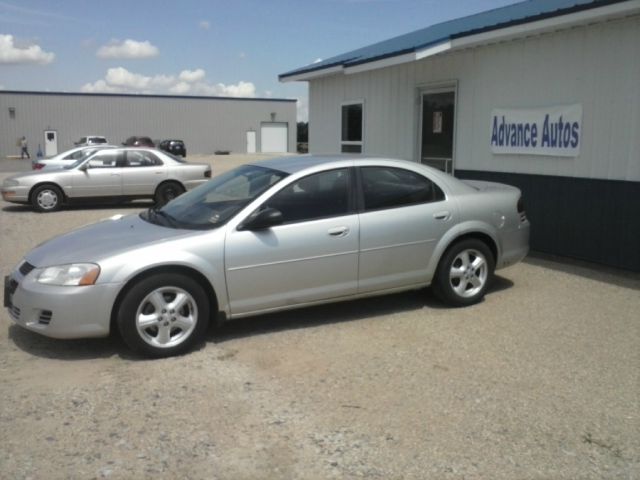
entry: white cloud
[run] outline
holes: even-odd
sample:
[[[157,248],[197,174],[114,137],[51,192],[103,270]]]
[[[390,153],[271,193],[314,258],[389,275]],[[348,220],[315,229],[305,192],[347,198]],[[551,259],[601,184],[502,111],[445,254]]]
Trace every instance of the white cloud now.
[[[194,93],[198,94],[214,96],[243,97],[256,97],[256,91],[254,83],[241,81],[236,84],[226,85],[222,83],[212,84],[202,82],[194,84]]]
[[[186,82],[180,82],[176,84],[169,88],[169,92],[173,94],[182,95],[187,94],[191,89],[191,84],[190,84]]]
[[[123,67],[109,68],[104,78],[92,83],[88,83],[82,86],[81,91],[89,93],[168,93],[182,95],[187,94],[198,95],[238,97],[256,97],[256,86],[251,82],[240,81],[236,84],[208,83],[205,78],[206,74],[203,69],[183,70],[178,76],[161,74],[152,76],[148,76],[132,72]]]
[[[205,30],[209,30],[210,28],[210,22],[207,20],[201,20],[198,24],[199,28]]]
[[[159,54],[159,49],[148,41],[141,41],[141,42],[129,39],[123,41],[113,40],[110,43],[99,48],[96,54],[99,58],[108,59],[143,59],[155,57]]]
[[[15,45],[14,39],[13,35],[6,35],[0,34],[0,64],[49,64],[54,60],[55,54],[50,52],[46,52],[38,45],[30,45],[21,48]]]
[[[206,72],[202,69],[198,69],[194,70],[183,70],[179,75],[179,79],[184,82],[193,82],[200,81],[205,78]]]

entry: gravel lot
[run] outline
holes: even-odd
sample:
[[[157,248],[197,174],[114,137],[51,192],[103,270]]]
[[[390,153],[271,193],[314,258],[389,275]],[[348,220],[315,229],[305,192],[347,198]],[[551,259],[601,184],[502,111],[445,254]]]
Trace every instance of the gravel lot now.
[[[15,327],[3,309],[0,320],[0,479],[119,478],[258,479],[374,478],[387,479],[558,479],[640,478],[640,276],[592,266],[536,257],[500,272],[494,287],[482,304],[466,309],[446,309],[426,290],[254,318],[210,330],[205,346],[184,357],[151,361],[134,358],[117,338],[79,341],[50,340]],[[78,207],[51,214],[34,214],[28,207],[0,204],[1,274],[6,275],[29,249],[51,236],[117,213],[137,213],[144,205],[123,207]],[[212,162],[215,175],[252,156],[197,158]],[[5,160],[0,171],[11,170]]]

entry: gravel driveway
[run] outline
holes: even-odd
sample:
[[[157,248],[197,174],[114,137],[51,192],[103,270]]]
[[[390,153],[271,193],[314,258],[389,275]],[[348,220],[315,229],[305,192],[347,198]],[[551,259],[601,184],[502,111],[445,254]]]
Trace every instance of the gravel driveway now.
[[[210,332],[203,348],[183,357],[151,361],[134,358],[118,338],[83,341],[55,341],[14,327],[4,309],[0,314],[0,479],[112,478],[269,479],[379,478],[384,479],[558,479],[640,478],[640,276],[538,257],[500,272],[493,289],[480,305],[463,309],[446,309],[426,290],[246,319]],[[2,203],[0,207],[1,274],[6,275],[29,249],[51,236],[117,213],[137,213],[145,204],[123,207],[78,207],[51,214],[36,214],[28,208]],[[215,175],[248,157],[210,157]]]

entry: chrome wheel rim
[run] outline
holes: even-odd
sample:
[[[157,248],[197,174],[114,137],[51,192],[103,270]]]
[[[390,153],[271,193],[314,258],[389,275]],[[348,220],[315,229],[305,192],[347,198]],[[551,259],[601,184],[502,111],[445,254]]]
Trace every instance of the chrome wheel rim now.
[[[157,348],[170,348],[179,345],[188,339],[196,327],[198,316],[197,304],[193,296],[186,291],[177,287],[161,287],[153,291],[142,300],[136,312],[136,328],[141,338],[148,344]]]
[[[488,276],[488,265],[485,256],[477,250],[473,249],[467,249],[459,253],[454,259],[451,265],[449,276],[450,285],[453,291],[459,296],[463,298],[469,298],[478,294],[486,284]]]
[[[36,198],[37,203],[42,209],[47,210],[54,208],[58,202],[58,196],[56,192],[49,189],[39,191]]]

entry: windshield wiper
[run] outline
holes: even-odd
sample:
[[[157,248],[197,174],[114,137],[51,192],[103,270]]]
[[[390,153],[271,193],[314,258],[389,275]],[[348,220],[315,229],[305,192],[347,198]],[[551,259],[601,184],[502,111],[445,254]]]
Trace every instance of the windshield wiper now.
[[[163,219],[163,223],[168,226],[172,227],[177,228],[178,224],[177,220],[169,214],[161,210],[154,206],[147,210],[147,218],[153,223],[157,223],[156,218],[160,217]]]

